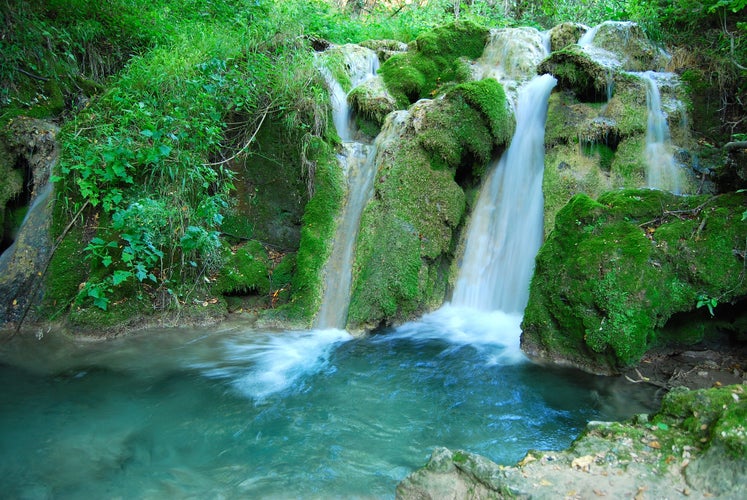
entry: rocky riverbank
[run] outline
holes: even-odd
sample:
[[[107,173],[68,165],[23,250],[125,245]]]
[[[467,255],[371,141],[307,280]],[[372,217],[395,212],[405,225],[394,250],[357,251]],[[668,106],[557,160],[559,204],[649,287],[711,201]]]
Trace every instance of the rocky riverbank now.
[[[747,399],[744,383],[718,388],[690,390],[681,386],[668,393],[663,400],[661,409],[654,415],[639,415],[625,422],[590,422],[584,432],[566,451],[530,451],[515,465],[510,467],[498,465],[481,456],[464,451],[452,451],[445,448],[435,449],[427,465],[404,480],[397,487],[397,499],[448,498],[526,498],[545,499],[568,498],[581,499],[602,498],[743,498],[747,492],[747,433],[744,426],[747,421]]]

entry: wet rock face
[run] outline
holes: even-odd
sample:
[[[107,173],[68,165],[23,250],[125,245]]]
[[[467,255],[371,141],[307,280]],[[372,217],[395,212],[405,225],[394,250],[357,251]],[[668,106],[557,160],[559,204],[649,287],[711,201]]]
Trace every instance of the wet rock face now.
[[[615,55],[619,62],[621,69],[632,71],[644,71],[648,70],[661,71],[666,64],[667,59],[663,52],[647,38],[642,28],[637,23],[626,22],[607,21],[596,27],[596,33],[591,42],[592,46],[605,50]]]
[[[51,171],[58,155],[58,146],[56,141],[57,127],[47,122],[20,117],[11,124],[8,136],[8,150],[15,163],[23,163],[29,171],[30,184],[29,209],[15,240],[0,256],[0,327],[15,326],[24,318],[32,304],[38,300],[42,293],[40,281],[51,251],[52,242],[49,233],[52,215],[51,202],[51,186],[48,182]]]

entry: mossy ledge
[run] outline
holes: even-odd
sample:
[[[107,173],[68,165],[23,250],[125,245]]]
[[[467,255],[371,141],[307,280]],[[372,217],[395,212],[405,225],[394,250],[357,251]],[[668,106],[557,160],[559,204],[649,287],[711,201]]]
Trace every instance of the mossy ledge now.
[[[426,466],[410,475],[397,486],[396,497],[400,500],[437,497],[442,498],[524,498],[548,499],[557,498],[561,492],[582,491],[594,492],[597,496],[615,498],[635,498],[645,491],[646,498],[670,498],[674,491],[684,496],[703,497],[743,498],[747,492],[747,471],[745,455],[747,451],[747,431],[745,427],[747,412],[747,392],[744,384],[692,391],[682,388],[675,389],[665,396],[660,410],[652,416],[639,415],[625,422],[590,422],[584,432],[566,451],[530,451],[516,465],[509,467],[496,464],[484,457],[465,451],[452,451],[445,448],[436,448]]]
[[[444,84],[451,82],[463,82],[470,79],[470,70],[464,59],[477,59],[483,52],[489,32],[487,28],[469,22],[458,21],[434,29],[418,36],[407,52],[394,54],[383,63],[379,71],[389,91],[396,101],[399,108],[404,109],[419,99],[435,96]]]
[[[668,330],[668,322],[678,314],[693,311],[701,306],[733,303],[747,296],[744,255],[747,250],[747,221],[742,220],[746,198],[745,193],[681,197],[655,190],[621,190],[604,194],[596,201],[583,194],[573,197],[557,215],[554,229],[538,254],[523,324],[522,348],[530,357],[547,362],[576,366],[592,373],[615,374],[625,367],[636,364],[648,350],[666,343],[692,343],[703,339],[704,329],[700,324],[711,320],[705,307],[700,308],[700,319],[678,333]]]

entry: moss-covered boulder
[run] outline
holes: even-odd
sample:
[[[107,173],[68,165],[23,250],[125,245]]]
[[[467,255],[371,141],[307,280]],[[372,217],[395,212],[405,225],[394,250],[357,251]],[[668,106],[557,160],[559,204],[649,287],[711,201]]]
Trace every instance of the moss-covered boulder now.
[[[369,79],[354,88],[348,95],[348,100],[356,115],[364,118],[373,122],[380,127],[383,123],[386,116],[397,108],[397,103],[385,87],[381,78],[378,76]]]
[[[549,33],[550,39],[550,46],[552,52],[561,50],[572,44],[576,44],[581,37],[589,30],[589,27],[579,23],[569,22],[564,22],[550,29]]]
[[[606,101],[608,97],[608,87],[611,83],[612,74],[611,70],[593,58],[578,45],[571,45],[563,49],[552,53],[550,57],[543,61],[538,68],[539,73],[551,73],[558,81],[558,90],[572,90],[581,101],[596,102]]]
[[[470,68],[463,58],[476,60],[482,53],[487,40],[488,30],[473,23],[458,21],[421,34],[414,42],[407,52],[395,54],[383,63],[379,71],[387,87],[397,103],[398,108],[403,109],[422,98],[433,97],[444,84],[451,82],[464,82],[471,78]]]
[[[377,143],[377,173],[374,197],[363,212],[354,266],[352,293],[348,321],[353,327],[398,322],[440,305],[445,297],[450,265],[458,236],[458,230],[464,219],[466,200],[464,189],[473,188],[479,181],[489,160],[506,144],[513,126],[503,89],[496,80],[489,79],[456,86],[443,99],[419,101],[408,112],[400,111],[390,114]]]
[[[471,499],[508,498],[554,499],[564,492],[593,492],[594,496],[614,498],[632,498],[639,497],[662,498],[671,497],[672,492],[691,497],[744,498],[747,493],[747,393],[743,384],[724,387],[692,391],[682,388],[676,389],[665,396],[660,411],[653,415],[638,415],[624,422],[590,422],[582,434],[566,451],[531,450],[514,466],[498,465],[479,455],[466,451],[436,448],[426,466],[410,475],[397,485],[396,496],[398,500],[430,498],[467,498]]]
[[[622,368],[636,363],[646,351],[666,338],[670,342],[699,340],[697,324],[679,338],[666,334],[667,321],[675,315],[694,310],[700,305],[733,302],[747,295],[747,281],[743,277],[747,239],[747,221],[741,220],[747,200],[744,194],[680,197],[656,190],[622,190],[606,193],[596,201],[583,194],[575,196],[557,215],[553,232],[538,254],[523,324],[522,347],[531,358],[550,362],[574,365],[594,373],[616,373]]]

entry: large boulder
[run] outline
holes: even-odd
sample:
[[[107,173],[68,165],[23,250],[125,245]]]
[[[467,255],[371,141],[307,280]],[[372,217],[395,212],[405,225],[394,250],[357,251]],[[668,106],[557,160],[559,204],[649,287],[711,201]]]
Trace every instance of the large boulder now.
[[[744,278],[747,223],[742,217],[747,199],[745,194],[706,195],[681,197],[655,190],[620,190],[604,194],[596,201],[580,193],[557,213],[554,229],[538,254],[523,324],[522,349],[532,358],[546,362],[576,366],[593,373],[613,374],[637,362],[651,348],[666,343],[691,343],[702,340],[709,317],[705,309],[742,300],[747,296],[747,282]],[[667,322],[677,315],[696,310],[700,305],[701,317],[673,331]]]

